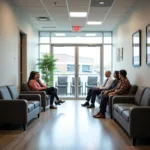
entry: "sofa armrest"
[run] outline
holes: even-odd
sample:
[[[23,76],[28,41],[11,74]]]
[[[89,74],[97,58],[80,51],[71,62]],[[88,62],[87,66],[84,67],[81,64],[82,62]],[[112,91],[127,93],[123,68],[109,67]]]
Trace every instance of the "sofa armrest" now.
[[[44,91],[24,91],[20,93],[23,94],[40,94],[41,96],[41,103],[42,107],[45,106],[46,106],[46,92]]]
[[[33,101],[34,100],[41,101],[41,95],[39,94],[20,94],[19,97],[19,99],[26,99],[28,101]]]
[[[112,105],[116,103],[134,103],[134,96],[131,95],[127,96],[123,95],[121,96],[117,95],[119,96],[114,96],[112,100]]]
[[[26,124],[28,119],[27,120],[28,114],[28,105],[26,100],[22,99],[20,100],[0,100],[0,123],[7,123]]]
[[[115,96],[110,95],[112,96],[109,96],[109,100],[108,105],[110,116],[111,120],[113,118],[112,107],[112,101],[114,97]]]
[[[150,106],[138,106],[136,107],[132,107],[130,110],[130,115],[129,119],[130,127],[130,133],[131,137],[150,137],[149,126],[150,128],[150,118],[149,120],[150,112]]]

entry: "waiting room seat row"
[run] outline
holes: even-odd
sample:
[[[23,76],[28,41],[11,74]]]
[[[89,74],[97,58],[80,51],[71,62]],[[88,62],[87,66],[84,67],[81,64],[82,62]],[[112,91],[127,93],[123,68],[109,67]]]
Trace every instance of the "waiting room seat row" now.
[[[149,120],[150,114],[150,88],[148,87],[147,87],[132,85],[131,87],[128,95],[122,95],[110,96],[109,99],[108,110],[107,110],[110,114],[111,119],[120,124],[121,126],[132,139],[132,144],[134,145],[136,144],[136,140],[139,139],[150,138],[150,129],[149,131],[150,123],[150,118]],[[96,101],[99,103],[100,103],[100,96],[98,96]]]
[[[55,86],[58,90],[58,94],[66,94],[67,96],[68,81],[68,77],[66,76],[58,76],[57,83],[56,81]],[[85,84],[85,88],[84,86],[85,92],[84,90],[85,94],[87,89],[87,92],[91,87],[99,85],[98,84],[98,77],[96,76],[88,76],[87,81]],[[83,94],[83,83],[80,78],[79,76],[78,81],[78,92],[79,94]],[[72,77],[72,81],[70,87],[70,91],[71,93],[69,94],[74,94],[75,92],[75,79],[76,78]]]

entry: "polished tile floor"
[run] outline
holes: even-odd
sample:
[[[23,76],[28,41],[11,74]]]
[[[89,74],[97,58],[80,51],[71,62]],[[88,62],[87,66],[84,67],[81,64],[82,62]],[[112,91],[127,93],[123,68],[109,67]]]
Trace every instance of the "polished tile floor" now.
[[[92,117],[92,113],[93,114],[98,111],[98,104],[95,109],[88,109],[80,106],[85,101],[73,100],[67,100],[64,104],[60,105],[57,110],[51,110],[47,109],[46,112],[42,112],[40,118],[32,121],[25,132],[20,129],[16,129],[16,128],[12,130],[12,128],[8,130],[0,130],[0,150],[150,150],[150,145],[142,145],[134,147],[132,146],[130,138],[125,133],[118,124],[109,119],[96,119]]]

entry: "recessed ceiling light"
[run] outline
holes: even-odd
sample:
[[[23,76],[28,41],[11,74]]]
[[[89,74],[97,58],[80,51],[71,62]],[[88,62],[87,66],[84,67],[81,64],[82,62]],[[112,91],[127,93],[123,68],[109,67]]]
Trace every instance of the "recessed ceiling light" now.
[[[88,21],[87,24],[90,25],[101,25],[102,23],[103,22],[93,21]]]
[[[105,3],[102,1],[98,3],[101,5],[103,5]]]
[[[65,33],[55,33],[56,36],[65,36]]]
[[[87,33],[86,36],[96,36],[96,33]]]
[[[86,17],[87,16],[87,12],[70,12],[70,17]]]

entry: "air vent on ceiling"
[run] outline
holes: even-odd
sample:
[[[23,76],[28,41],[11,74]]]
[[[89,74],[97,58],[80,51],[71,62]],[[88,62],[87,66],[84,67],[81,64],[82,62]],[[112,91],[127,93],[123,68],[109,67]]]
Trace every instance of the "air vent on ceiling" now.
[[[64,7],[62,8],[67,7],[66,5],[62,5],[57,1],[53,1],[53,6],[56,7]]]
[[[55,26],[43,26],[42,28],[48,29],[57,28]]]
[[[91,4],[90,7],[111,7],[112,3],[113,5],[114,0],[91,0]]]
[[[38,17],[38,19],[37,17],[38,21],[47,21],[51,20],[47,17]]]

